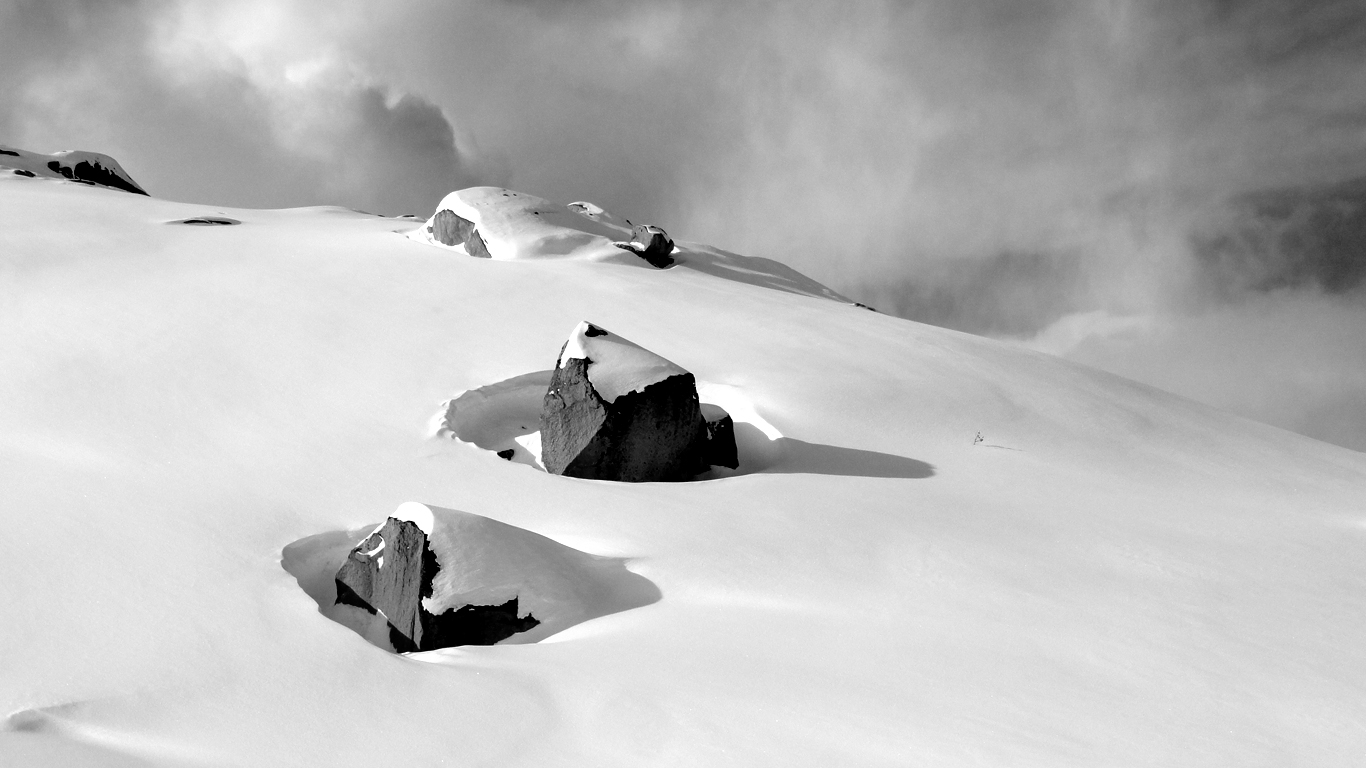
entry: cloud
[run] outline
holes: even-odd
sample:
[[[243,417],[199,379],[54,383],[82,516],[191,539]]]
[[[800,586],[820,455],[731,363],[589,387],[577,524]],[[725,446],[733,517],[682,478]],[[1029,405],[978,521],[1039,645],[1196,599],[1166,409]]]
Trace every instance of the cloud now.
[[[155,195],[212,202],[272,206],[337,203],[380,212],[426,212],[450,188],[498,182],[559,200],[590,199],[632,219],[660,224],[674,235],[786,262],[848,295],[912,319],[1043,344],[1068,335],[1067,356],[1325,435],[1309,404],[1353,403],[1354,369],[1322,362],[1360,352],[1323,324],[1360,321],[1363,218],[1351,179],[1366,178],[1366,7],[1355,0],[961,0],[735,3],[718,0],[397,0],[381,5],[345,0],[257,0],[210,4],[126,1],[58,4],[24,1],[0,8],[0,130],[13,143],[38,149],[78,146],[112,153]],[[1226,365],[1198,388],[1177,374],[1201,358],[1173,341],[1183,336],[1305,366],[1296,345],[1322,353],[1313,363],[1326,373],[1294,417],[1251,392],[1253,372]],[[1270,392],[1294,404],[1293,383],[1270,363],[1260,374]],[[1261,317],[1277,317],[1276,334],[1263,333]]]
[[[1132,378],[1251,418],[1360,451],[1366,451],[1366,334],[1366,306],[1342,297],[1310,301],[1293,292],[1279,291],[1189,314],[1116,317],[1103,312],[1081,313],[1064,318],[1027,342],[1029,346]]]
[[[337,204],[383,213],[427,212],[449,190],[497,179],[496,164],[479,157],[471,142],[462,143],[443,109],[420,96],[395,90],[338,59],[318,56],[288,65],[253,47],[251,39],[216,38],[201,7],[145,2],[114,6],[25,4],[9,12],[42,44],[21,57],[28,66],[22,77],[8,83],[0,120],[14,144],[42,150],[89,148],[115,155],[138,181],[158,196],[212,204],[266,207]],[[42,51],[65,51],[59,57]]]

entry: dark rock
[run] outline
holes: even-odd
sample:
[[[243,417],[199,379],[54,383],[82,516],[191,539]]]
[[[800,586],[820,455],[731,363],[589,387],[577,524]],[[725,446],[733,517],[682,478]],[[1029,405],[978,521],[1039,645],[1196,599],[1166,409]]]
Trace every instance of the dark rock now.
[[[878,312],[875,308],[865,304],[858,302],[854,302],[853,306],[875,312]]]
[[[633,252],[654,266],[661,269],[672,265],[674,261],[671,254],[674,249],[674,243],[663,229],[652,225],[633,225],[632,241],[613,243],[619,247]]]
[[[529,614],[525,617],[519,617],[518,598],[514,597],[502,605],[490,606],[466,605],[457,609],[449,610],[436,617],[424,637],[430,648],[439,648],[466,645],[493,645],[515,634],[527,631],[539,625],[539,621]]]
[[[429,230],[435,240],[448,246],[464,245],[469,255],[481,258],[491,258],[485,243],[474,224],[448,209],[436,212]]]
[[[142,195],[148,194],[129,179],[123,177],[111,170],[104,168],[100,163],[83,160],[78,162],[71,166],[66,165],[56,160],[46,163],[49,169],[60,174],[68,179],[104,186]]]
[[[503,450],[497,451],[497,455],[501,458],[510,461],[514,458],[515,454],[515,449],[505,449]]]
[[[13,172],[17,175],[23,176],[31,178],[35,178],[37,175],[30,171],[22,169],[17,169]]]
[[[722,409],[715,405],[703,404],[701,408],[707,430],[707,446],[703,461],[710,466],[720,466],[734,469],[738,468],[738,456],[733,419]]]
[[[492,258],[483,239],[480,234],[476,229],[465,242],[465,246],[467,253],[471,256],[479,258]]]
[[[433,224],[429,227],[429,231],[438,242],[450,246],[463,245],[475,228],[473,223],[459,216],[452,211],[444,209],[437,212],[433,218]]]
[[[167,223],[172,223],[196,226],[224,226],[239,225],[241,222],[232,218],[207,216],[208,217],[198,217],[172,221]]]
[[[592,359],[566,358],[562,349],[561,362],[554,371],[541,414],[542,462],[548,472],[575,477],[633,482],[687,480],[706,469],[709,442],[707,425],[701,413],[693,375],[684,371],[618,396],[610,403],[598,393],[588,375]],[[587,323],[586,336],[610,335]]]
[[[15,156],[19,156],[18,152],[2,148],[0,148],[0,155]]]
[[[433,580],[440,567],[423,530],[415,523],[390,517],[383,526],[353,549],[335,577],[338,604],[352,605],[384,617],[388,624],[391,644],[396,652],[424,651],[457,645],[490,645],[536,626],[541,622],[529,614],[522,619],[517,616],[517,597],[499,606],[463,606],[433,616],[422,604],[422,599],[432,596]]]

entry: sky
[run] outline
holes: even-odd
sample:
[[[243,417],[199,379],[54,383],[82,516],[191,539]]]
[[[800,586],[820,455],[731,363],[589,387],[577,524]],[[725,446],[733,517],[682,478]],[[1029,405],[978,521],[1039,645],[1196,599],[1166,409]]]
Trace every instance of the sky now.
[[[899,316],[1011,340],[1357,450],[1366,445],[1366,182],[1366,0],[956,0],[829,2],[608,2],[596,0],[393,1],[241,0],[234,3],[0,0],[0,142],[32,150],[85,149],[110,153],[153,196],[246,208],[336,204],[379,213],[429,215],[446,191],[490,183],[563,201],[587,200],[685,239],[784,261],[849,296]]]

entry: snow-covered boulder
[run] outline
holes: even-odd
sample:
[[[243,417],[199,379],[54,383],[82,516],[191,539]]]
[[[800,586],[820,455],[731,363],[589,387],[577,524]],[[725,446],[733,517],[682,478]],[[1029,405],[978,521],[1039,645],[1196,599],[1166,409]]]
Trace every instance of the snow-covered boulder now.
[[[436,241],[448,246],[463,246],[470,256],[482,258],[491,258],[485,243],[473,222],[461,217],[449,209],[441,209],[434,214],[427,230]]]
[[[602,261],[621,258],[621,251],[612,244],[631,232],[629,223],[624,225],[595,206],[590,209],[583,203],[568,205],[556,203],[531,195],[497,187],[473,187],[449,193],[437,207],[437,213],[408,237],[423,243],[464,250],[471,255],[484,255],[499,260],[570,258]],[[475,236],[469,232],[477,233],[478,244],[471,244]]]
[[[436,550],[442,544],[429,539],[433,517],[427,508],[415,505],[427,514],[403,514],[403,507],[355,547],[336,575],[337,604],[354,606],[383,617],[388,624],[390,645],[398,652],[423,651],[462,645],[491,645],[537,626],[541,622],[530,614],[519,618],[519,596],[515,595],[498,605],[466,603],[452,607],[434,591],[442,568]]]
[[[727,453],[710,446],[710,431],[701,410],[693,375],[670,361],[587,322],[581,322],[562,349],[547,392],[540,419],[541,462],[548,472],[576,477],[634,482],[686,480],[707,469],[711,455]],[[733,428],[725,434],[718,424],[717,434],[722,440],[727,433],[731,442],[729,453],[734,454]]]
[[[101,153],[73,150],[62,151],[48,155],[0,145],[0,167],[12,168],[19,175],[62,179],[129,192],[141,195],[148,195],[120,165],[114,158]]]
[[[283,565],[318,604],[322,613],[382,648],[398,652],[425,651],[460,645],[521,644],[536,642],[584,621],[656,602],[661,595],[653,582],[627,569],[625,559],[589,554],[528,530],[464,511],[408,502],[399,506],[386,521],[372,528],[320,533],[292,543],[283,554]]]
[[[632,230],[632,240],[614,242],[616,246],[634,253],[655,267],[662,268],[672,265],[674,261],[672,254],[676,245],[662,228],[652,225],[635,225]]]

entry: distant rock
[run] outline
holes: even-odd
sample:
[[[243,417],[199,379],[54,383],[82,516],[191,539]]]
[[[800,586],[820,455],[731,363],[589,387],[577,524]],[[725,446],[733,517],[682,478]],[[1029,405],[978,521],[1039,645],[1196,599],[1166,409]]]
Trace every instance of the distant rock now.
[[[424,651],[460,645],[491,645],[536,626],[541,622],[531,615],[518,617],[518,598],[514,597],[498,605],[462,605],[434,615],[427,610],[424,600],[431,598],[440,566],[423,528],[413,521],[391,517],[351,551],[335,577],[337,604],[355,606],[384,618],[388,622],[390,643],[396,652]]]
[[[474,223],[460,216],[448,209],[442,209],[435,214],[428,228],[429,232],[436,241],[448,246],[463,245],[470,256],[481,258],[491,258],[484,241]]]
[[[687,480],[708,468],[714,455],[728,461],[725,449],[713,446],[710,429],[702,414],[693,375],[667,360],[585,321],[579,325],[563,348],[544,401],[540,422],[541,460],[547,472],[583,478],[638,482]],[[723,441],[726,428],[718,418],[715,434]],[[733,425],[728,429],[733,453]]]
[[[633,225],[632,240],[615,242],[618,247],[632,251],[657,268],[663,268],[673,264],[672,254],[675,244],[663,229],[652,225]]]
[[[196,226],[229,226],[240,225],[241,221],[227,217],[215,216],[202,216],[183,219],[173,220],[166,223]]]
[[[8,147],[0,147],[0,167],[10,167],[22,175],[64,179],[94,186],[101,186],[141,195],[148,195],[112,157],[100,153],[68,150],[47,155]]]

